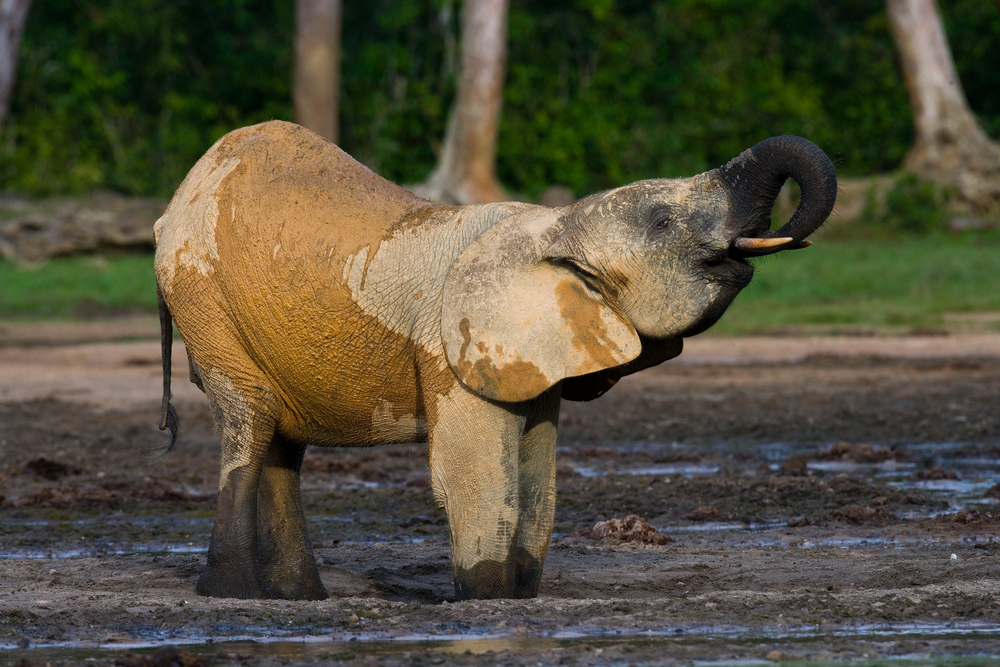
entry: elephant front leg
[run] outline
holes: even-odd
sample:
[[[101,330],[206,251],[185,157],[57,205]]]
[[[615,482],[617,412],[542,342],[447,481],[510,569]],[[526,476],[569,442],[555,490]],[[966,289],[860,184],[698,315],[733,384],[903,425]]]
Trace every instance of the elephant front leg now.
[[[518,462],[518,486],[519,502],[518,535],[515,554],[515,590],[513,598],[532,598],[537,596],[554,523],[556,491],[555,484],[557,426],[560,404],[560,386],[556,385],[532,401],[524,433],[520,442]]]
[[[430,466],[435,497],[447,512],[451,535],[452,558],[457,599],[488,599],[517,597],[518,494],[518,451],[527,416],[527,403],[501,404],[484,401],[460,385],[456,385],[432,407],[430,435]]]

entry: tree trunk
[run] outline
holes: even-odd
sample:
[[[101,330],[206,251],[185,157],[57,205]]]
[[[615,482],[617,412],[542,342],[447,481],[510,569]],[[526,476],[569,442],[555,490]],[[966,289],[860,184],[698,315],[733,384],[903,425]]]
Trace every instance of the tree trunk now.
[[[450,114],[445,137],[437,166],[426,182],[413,188],[418,195],[446,204],[465,204],[503,201],[508,197],[497,180],[495,171],[496,153],[506,56],[508,0],[465,0],[461,16],[461,49],[460,72],[455,101]]]
[[[916,138],[904,161],[904,166],[917,174],[955,189],[974,210],[981,213],[1000,213],[1000,146],[992,142],[981,129],[966,100],[956,71],[935,0],[887,0],[888,15],[913,110]]]
[[[8,111],[15,78],[17,61],[19,49],[31,0],[0,0],[0,128],[2,128]]]
[[[334,142],[338,142],[338,129],[342,8],[342,0],[296,0],[295,64],[294,87],[293,93],[296,122]]]

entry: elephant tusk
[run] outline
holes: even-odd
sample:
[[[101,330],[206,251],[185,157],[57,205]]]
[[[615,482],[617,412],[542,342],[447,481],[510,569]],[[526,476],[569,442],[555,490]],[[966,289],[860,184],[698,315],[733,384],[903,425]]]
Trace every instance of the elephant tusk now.
[[[794,241],[792,237],[770,238],[763,238],[741,237],[736,239],[733,245],[736,249],[744,251],[764,250],[787,244]]]
[[[803,249],[808,247],[812,245],[813,243],[812,241],[806,240],[802,240],[797,247],[791,248],[794,249]]]

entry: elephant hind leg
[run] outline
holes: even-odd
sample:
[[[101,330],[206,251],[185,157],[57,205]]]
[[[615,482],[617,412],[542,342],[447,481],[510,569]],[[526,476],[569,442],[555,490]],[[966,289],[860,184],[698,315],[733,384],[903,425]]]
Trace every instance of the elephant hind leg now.
[[[315,600],[326,599],[328,595],[320,579],[311,544],[308,537],[300,496],[300,473],[305,447],[275,435],[268,450],[262,473],[258,495],[258,552],[263,576],[272,597],[284,599],[300,599]]]
[[[249,382],[242,379],[239,387],[217,367],[202,375],[221,443],[221,468],[216,516],[206,565],[196,585],[198,594],[216,597],[267,598],[272,596],[261,568],[258,552],[258,492],[265,459],[274,434],[278,408],[277,401],[261,379]]]

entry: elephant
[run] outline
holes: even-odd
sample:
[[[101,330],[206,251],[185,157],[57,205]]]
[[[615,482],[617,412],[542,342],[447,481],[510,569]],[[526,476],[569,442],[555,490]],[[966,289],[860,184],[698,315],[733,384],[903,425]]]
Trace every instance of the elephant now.
[[[216,516],[206,563],[195,588],[202,595],[243,598],[321,599],[327,596],[314,559],[300,500],[299,475],[306,446],[364,446],[428,441],[432,491],[448,518],[456,599],[536,597],[554,524],[556,435],[560,400],[591,401],[609,390],[620,378],[678,356],[684,340],[712,326],[753,276],[752,257],[804,247],[833,209],[838,186],[834,167],[822,150],[802,137],[767,138],[720,167],[690,178],[644,180],[587,197],[567,207],[553,208],[516,202],[448,207],[423,199],[373,173],[328,140],[292,123],[273,121],[233,131],[219,140],[192,168],[155,226],[155,266],[162,335],[164,390],[160,429],[170,429],[169,453],[177,439],[178,418],[169,396],[172,323],[176,323],[187,350],[191,380],[207,395],[221,445],[221,467]],[[789,176],[801,185],[802,198],[789,222],[772,231],[770,213],[780,188]]]

